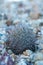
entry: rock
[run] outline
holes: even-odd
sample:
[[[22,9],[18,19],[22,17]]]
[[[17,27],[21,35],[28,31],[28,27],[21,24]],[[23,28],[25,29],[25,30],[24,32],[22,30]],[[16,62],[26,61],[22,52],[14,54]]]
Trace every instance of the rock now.
[[[6,53],[2,54],[4,55],[0,55],[0,65],[14,65],[14,62],[10,56]]]
[[[43,53],[38,52],[34,54],[33,57],[32,61],[37,62],[35,61],[42,60],[43,60]]]
[[[43,50],[40,50],[41,53],[43,53]]]
[[[7,31],[8,33],[8,40],[6,44],[8,44],[8,45],[12,51],[16,54],[20,54],[24,52],[22,51],[25,51],[27,49],[31,49],[29,50],[35,51],[36,48],[35,47],[36,43],[34,42],[36,41],[35,34],[34,34],[32,29],[29,28],[29,24],[25,22],[26,23],[22,22],[20,22],[16,24],[12,26],[12,25],[8,27]]]
[[[9,27],[12,23],[12,21],[8,20],[6,22],[7,27],[8,25]]]
[[[8,18],[6,14],[4,14],[4,20],[8,20]]]
[[[30,16],[31,19],[36,19],[34,20],[39,19],[39,14],[37,13],[31,13]]]
[[[0,65],[14,65],[14,61],[13,61],[11,56],[10,56],[6,50],[6,48],[5,45],[6,47],[5,43],[7,39],[6,38],[6,34],[8,33],[6,33],[4,28],[0,28]]]
[[[27,56],[23,54],[20,54],[20,57],[27,60],[29,63],[30,59],[30,56]]]
[[[12,51],[10,50],[7,51],[9,52],[7,53],[12,54]]]
[[[34,65],[43,65],[43,60],[39,61],[36,61]]]
[[[39,51],[43,50],[43,38],[41,37],[37,42],[38,49]]]
[[[39,53],[36,54],[37,57],[35,58],[38,60],[43,60],[43,54],[39,52]]]
[[[41,28],[41,33],[43,36],[43,25]]]
[[[40,43],[38,46],[39,50],[43,50],[43,43]],[[40,39],[40,41],[41,41],[41,40]],[[43,41],[42,40],[42,42],[43,42]]]
[[[0,13],[0,20],[2,20],[2,15]]]
[[[38,19],[39,17],[39,12],[38,7],[35,3],[34,5],[33,3],[32,12],[30,12],[30,15],[31,19]]]
[[[28,65],[26,64],[24,59],[22,59],[19,61],[18,62],[16,65]]]
[[[13,61],[11,56],[7,53],[5,46],[1,43],[0,48],[1,46],[0,51],[0,65],[14,65],[14,61]],[[2,45],[3,45],[3,46],[2,47]]]
[[[0,28],[0,42],[6,42],[7,40],[7,34],[5,30],[5,28]]]
[[[27,50],[22,53],[26,56],[27,56],[31,55],[33,52],[31,50]]]
[[[25,59],[21,58],[18,59],[20,60],[16,60],[18,61],[14,64],[19,65],[33,65],[33,63],[29,62]]]

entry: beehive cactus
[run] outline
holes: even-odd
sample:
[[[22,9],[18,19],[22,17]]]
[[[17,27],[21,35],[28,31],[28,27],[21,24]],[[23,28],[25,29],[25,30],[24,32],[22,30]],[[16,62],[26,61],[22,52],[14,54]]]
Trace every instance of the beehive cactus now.
[[[35,51],[35,40],[36,42],[35,34],[34,34],[32,29],[30,29],[29,24],[25,22],[20,22],[18,23],[17,23],[14,25],[9,26],[7,30],[8,34],[8,40],[6,44],[8,44],[8,45],[12,51],[16,54],[20,54],[27,49],[29,49],[33,51]]]

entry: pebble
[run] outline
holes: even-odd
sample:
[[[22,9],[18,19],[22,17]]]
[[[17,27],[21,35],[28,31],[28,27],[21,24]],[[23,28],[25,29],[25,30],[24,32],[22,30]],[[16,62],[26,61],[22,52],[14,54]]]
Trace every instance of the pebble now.
[[[34,64],[25,60],[27,59],[20,59],[20,62],[19,60],[17,64],[16,62],[16,65],[32,65]]]
[[[5,50],[5,52],[0,54],[0,65],[14,65],[14,61],[13,61],[11,56],[10,58],[10,56]]]
[[[26,64],[24,59],[20,59],[20,61],[17,61],[19,62],[15,65],[28,65]]]
[[[43,60],[43,53],[39,52],[37,52],[33,54],[32,61],[35,62],[38,60]]]
[[[39,61],[36,61],[34,65],[43,65],[43,60]]]
[[[26,56],[27,56],[31,55],[33,52],[31,50],[27,50],[22,53]]]

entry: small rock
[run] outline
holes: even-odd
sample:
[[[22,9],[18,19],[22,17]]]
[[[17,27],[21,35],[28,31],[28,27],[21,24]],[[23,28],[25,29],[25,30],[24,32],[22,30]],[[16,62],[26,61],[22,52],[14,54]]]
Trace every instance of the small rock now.
[[[36,61],[34,65],[43,65],[43,61]]]
[[[43,25],[41,28],[41,33],[43,36]]]
[[[40,50],[41,53],[43,53],[43,50]]]
[[[24,59],[20,59],[22,60],[18,61],[17,65],[28,65],[26,64]]]
[[[27,56],[31,55],[33,52],[31,50],[27,50],[22,53],[26,56]]]
[[[27,59],[20,59],[20,61],[17,61],[19,62],[15,65],[32,65],[34,64],[25,60]]]
[[[8,20],[6,22],[7,27],[8,25],[9,27],[12,23],[12,21]]]
[[[38,47],[40,51],[42,48],[43,50],[43,43],[40,43]],[[41,40],[40,39],[40,41],[41,41]],[[43,42],[43,41],[42,40],[42,42]]]
[[[39,52],[38,52],[34,54],[32,62],[34,59],[34,62],[38,60],[43,60],[43,54]]]
[[[8,52],[11,56],[12,52],[11,49],[10,51],[9,49]]]

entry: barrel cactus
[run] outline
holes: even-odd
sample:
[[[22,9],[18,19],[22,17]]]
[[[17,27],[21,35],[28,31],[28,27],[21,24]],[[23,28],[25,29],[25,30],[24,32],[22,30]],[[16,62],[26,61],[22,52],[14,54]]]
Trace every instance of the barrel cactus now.
[[[20,22],[18,23],[14,24],[16,25],[10,25],[7,30],[8,34],[8,41],[6,43],[12,51],[16,54],[20,54],[27,49],[29,49],[33,51],[35,51],[35,44],[36,38],[34,32],[33,34],[33,30],[32,30],[27,22]]]

